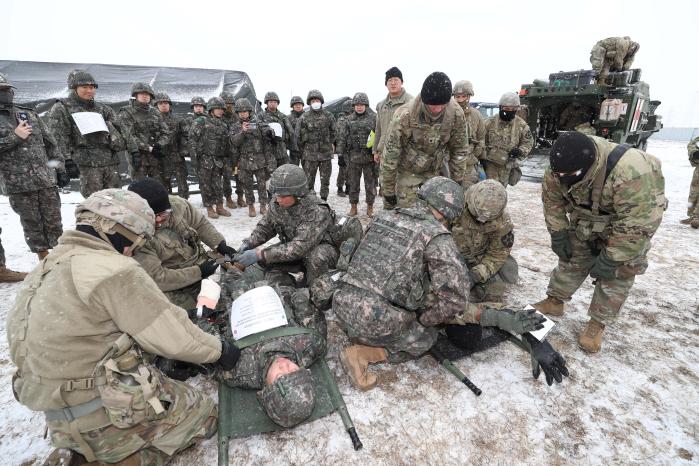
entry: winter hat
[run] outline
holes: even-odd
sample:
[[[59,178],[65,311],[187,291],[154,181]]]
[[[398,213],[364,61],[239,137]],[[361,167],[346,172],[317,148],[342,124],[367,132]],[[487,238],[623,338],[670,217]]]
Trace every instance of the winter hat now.
[[[442,72],[433,72],[424,81],[421,91],[421,98],[423,103],[429,105],[441,105],[446,104],[450,101],[452,94],[452,85],[448,76]]]
[[[395,77],[399,78],[403,83],[403,77],[402,73],[400,69],[394,66],[387,70],[385,74],[385,84],[387,84],[387,81],[391,78]]]
[[[171,205],[168,197],[168,193],[163,185],[158,181],[152,178],[145,178],[129,185],[128,190],[137,194],[147,201],[149,205],[155,214],[163,212],[171,208]]]
[[[570,173],[579,170],[587,171],[592,166],[596,159],[596,152],[595,145],[592,139],[582,133],[574,131],[569,131],[565,132],[560,132],[550,151],[550,164],[552,171],[560,173]]]

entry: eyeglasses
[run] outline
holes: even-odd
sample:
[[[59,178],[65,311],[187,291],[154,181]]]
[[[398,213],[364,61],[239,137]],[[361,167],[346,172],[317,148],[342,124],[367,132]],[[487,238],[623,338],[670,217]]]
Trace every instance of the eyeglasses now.
[[[393,84],[402,82],[401,78],[393,77],[387,80],[387,83],[391,83]]]

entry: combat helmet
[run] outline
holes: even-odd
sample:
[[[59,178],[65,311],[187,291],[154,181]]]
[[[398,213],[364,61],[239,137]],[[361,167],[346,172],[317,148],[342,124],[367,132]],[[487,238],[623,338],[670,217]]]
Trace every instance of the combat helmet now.
[[[297,103],[303,104],[304,103],[302,97],[298,96],[293,96],[290,101],[290,107],[293,108],[293,105]]]
[[[319,99],[321,102],[321,104],[324,104],[324,99],[322,94],[319,90],[315,89],[311,89],[308,93],[306,101],[306,104],[310,105],[312,99]]]
[[[163,92],[159,92],[155,94],[153,101],[154,105],[160,102],[168,102],[172,106],[172,102],[167,93]]]
[[[499,106],[505,106],[520,107],[520,100],[519,95],[513,92],[505,92],[501,97],[499,101]]]
[[[91,85],[98,89],[98,84],[92,75],[86,71],[77,69],[70,72],[67,79],[69,88],[74,90],[80,86],[86,86]]]
[[[234,109],[235,108],[236,113],[245,112],[245,111],[250,112],[254,111],[253,110],[252,104],[250,102],[247,98],[240,98],[235,101]]]
[[[347,115],[353,112],[353,100],[351,99],[347,99],[349,100],[344,101],[341,107],[341,111]]]
[[[453,89],[452,95],[462,94],[466,95],[473,96],[474,94],[473,86],[471,82],[467,80],[460,80],[455,83]]]
[[[285,164],[275,169],[270,178],[269,190],[274,195],[304,197],[308,191],[308,182],[306,174],[304,170],[298,166],[291,164]]]
[[[270,91],[265,94],[263,103],[266,104],[271,100],[271,101],[275,101],[280,104],[280,100],[279,97],[277,93],[272,91]]]
[[[134,97],[140,93],[148,93],[154,99],[154,92],[152,88],[149,84],[141,82],[137,82],[132,85],[131,96]]]
[[[363,105],[369,106],[369,100],[367,94],[362,92],[357,92],[354,96],[352,100],[352,105],[361,104],[365,104]]]
[[[289,428],[299,424],[311,416],[315,403],[315,392],[314,381],[309,369],[300,369],[294,372],[281,376],[272,384],[257,392],[257,398],[269,417],[278,425]]]
[[[8,88],[6,87],[12,88],[16,88],[10,82],[5,74],[1,73],[0,74],[0,88]]]
[[[499,182],[493,179],[489,179],[475,184],[468,188],[465,194],[466,205],[470,213],[478,222],[483,223],[494,220],[501,216],[507,204],[507,193],[505,187]]]
[[[208,100],[207,105],[207,111],[211,112],[214,109],[219,108],[225,110],[225,104],[224,100],[219,97],[212,97]]]
[[[78,205],[75,210],[76,225],[87,225],[92,227],[103,240],[110,242],[106,235],[119,233],[134,243],[131,247],[132,251],[144,244],[155,233],[155,215],[147,201],[134,192],[118,189],[106,189],[94,193]]]
[[[448,178],[441,176],[437,176],[426,181],[420,188],[417,193],[417,197],[423,200],[429,205],[442,214],[446,219],[451,221],[461,216],[464,208],[465,201],[463,188],[456,182]]]
[[[197,96],[196,96],[191,99],[190,108],[193,108],[195,104],[196,105],[201,105],[205,107],[206,107],[206,102],[203,97]]]
[[[222,91],[219,96],[220,98],[224,100],[225,104],[234,104],[235,102],[235,97],[233,93],[226,91]]]

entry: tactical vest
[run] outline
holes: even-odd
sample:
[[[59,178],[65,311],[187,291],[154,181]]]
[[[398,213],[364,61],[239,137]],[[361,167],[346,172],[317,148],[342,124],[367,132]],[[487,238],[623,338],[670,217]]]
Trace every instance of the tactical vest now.
[[[492,241],[501,241],[500,237],[492,238],[496,233],[501,232],[505,235],[508,230],[512,231],[513,227],[508,214],[506,213],[496,219],[483,223],[479,223],[469,214],[465,213],[458,224],[453,227],[452,234],[455,243],[460,252],[469,266],[479,263],[488,250]],[[499,248],[504,245],[498,244]]]
[[[372,149],[367,147],[367,142],[369,135],[375,128],[375,118],[373,118],[365,112],[362,116],[355,113],[346,118],[346,128],[349,130],[347,151],[349,155],[349,162],[360,164],[373,163]]]
[[[243,141],[237,148],[239,169],[246,170],[257,170],[266,166],[267,162],[266,153],[271,149],[268,137],[263,131],[270,131],[267,124],[257,120],[253,120],[257,125],[257,129],[252,129],[243,134]],[[235,126],[235,131],[242,132],[242,127],[240,123]]]
[[[153,146],[161,136],[160,131],[160,127],[158,123],[159,116],[158,111],[150,107],[146,110],[140,109],[131,105],[121,108],[131,116],[133,128],[133,136],[139,140],[143,145]]]
[[[305,124],[305,141],[304,152],[308,154],[315,154],[328,155],[332,154],[332,145],[334,142],[331,136],[332,117],[328,112],[324,110],[320,112],[311,111],[304,114],[301,124]]]
[[[355,252],[346,273],[340,280],[362,289],[374,292],[396,305],[413,311],[422,308],[428,291],[427,271],[424,261],[424,251],[427,246],[436,236],[449,233],[431,214],[421,207],[379,213],[373,220],[365,234],[364,238]]]
[[[205,131],[203,137],[202,153],[197,155],[210,157],[223,158],[228,157],[228,127],[220,118],[216,118],[212,116],[208,116],[203,123],[200,123],[199,119],[195,120],[195,124],[205,124]]]
[[[270,209],[268,214],[281,243],[287,243],[294,239],[299,225],[304,222],[305,216],[301,215],[301,211],[308,209],[326,209],[331,219],[331,225],[335,225],[335,214],[327,202],[320,199],[315,196],[306,196],[299,199],[299,204],[289,209],[280,208],[275,202],[270,204]],[[328,230],[323,236],[321,242],[326,243],[335,244]]]
[[[519,126],[518,121],[520,118],[516,116],[511,122],[506,122],[501,125],[500,118],[496,115],[490,119],[487,124],[486,135],[487,149],[486,147],[485,159],[499,165],[505,165],[509,160],[509,152],[519,144]]]
[[[113,159],[116,164],[118,161],[115,155],[113,158],[110,148],[110,133],[99,132],[82,135],[72,117],[73,113],[88,112],[99,113],[106,121],[104,104],[95,102],[92,108],[88,107],[73,99],[60,99],[58,102],[64,106],[68,117],[71,128],[71,143],[73,148],[93,150],[97,149],[108,150],[107,154],[103,154],[103,158],[106,155],[110,160]],[[73,154],[73,158],[77,164],[91,166],[89,157],[95,155],[79,151]],[[109,131],[116,131],[112,126]]]

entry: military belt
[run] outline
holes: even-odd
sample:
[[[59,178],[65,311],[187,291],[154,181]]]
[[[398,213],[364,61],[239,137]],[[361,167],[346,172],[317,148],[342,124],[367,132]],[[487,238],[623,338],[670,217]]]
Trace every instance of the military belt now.
[[[103,407],[102,399],[98,397],[93,400],[70,407],[67,407],[59,409],[48,410],[44,411],[47,422],[58,421],[71,422],[76,419],[90,414]]]

